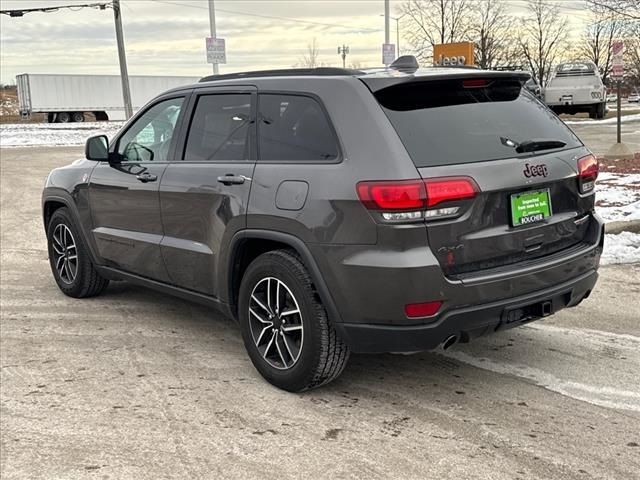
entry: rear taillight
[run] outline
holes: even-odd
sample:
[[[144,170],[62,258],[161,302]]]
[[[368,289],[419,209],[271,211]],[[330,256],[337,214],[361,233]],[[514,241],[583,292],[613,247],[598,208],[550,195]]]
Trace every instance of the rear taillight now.
[[[591,154],[578,159],[578,181],[580,192],[584,194],[589,193],[594,190],[595,184],[599,171],[599,165],[595,156]]]
[[[479,190],[475,181],[469,177],[443,177],[445,178],[426,179],[425,183],[427,191],[427,206],[432,207],[442,202],[456,200],[461,200],[475,197]]]
[[[388,181],[362,182],[358,183],[357,188],[358,195],[363,204],[369,209],[373,210],[390,211],[406,211],[419,210],[424,208],[426,204],[426,192],[424,183],[420,180],[410,180],[408,181]]]
[[[479,191],[476,181],[469,177],[441,177],[422,180],[388,181],[367,181],[358,183],[357,192],[361,201],[368,209],[381,212],[382,218],[389,221],[415,221],[423,218],[432,219],[456,216],[460,210],[460,206],[449,204],[440,208],[432,208],[442,203],[459,201],[475,197]]]

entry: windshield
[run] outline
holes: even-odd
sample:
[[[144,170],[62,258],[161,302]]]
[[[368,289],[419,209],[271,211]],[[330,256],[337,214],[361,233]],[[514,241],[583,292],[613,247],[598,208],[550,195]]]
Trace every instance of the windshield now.
[[[514,145],[537,139],[546,139],[564,143],[562,150],[578,147],[582,144],[572,131],[561,122],[558,117],[517,82],[511,81],[495,81],[483,88],[464,88],[461,81],[442,81],[402,84],[386,88],[376,93],[376,97],[417,167],[436,166],[487,161],[527,155],[527,152],[517,153],[514,149]],[[512,142],[504,142],[505,137]]]

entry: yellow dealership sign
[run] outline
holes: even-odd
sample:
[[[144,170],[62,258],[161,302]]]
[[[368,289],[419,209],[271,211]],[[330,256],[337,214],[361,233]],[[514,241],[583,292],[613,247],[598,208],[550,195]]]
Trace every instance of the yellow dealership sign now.
[[[460,42],[458,43],[440,44],[434,45],[433,56],[434,65],[441,66],[474,65],[474,42]]]

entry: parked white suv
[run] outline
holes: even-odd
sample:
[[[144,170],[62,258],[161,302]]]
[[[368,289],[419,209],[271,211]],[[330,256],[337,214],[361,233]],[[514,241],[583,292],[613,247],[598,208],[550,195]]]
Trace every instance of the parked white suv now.
[[[579,61],[561,64],[557,67],[544,92],[544,100],[547,105],[558,114],[564,113],[571,114],[588,111],[590,118],[604,118],[606,111],[606,90],[597,67],[593,62],[585,61]]]

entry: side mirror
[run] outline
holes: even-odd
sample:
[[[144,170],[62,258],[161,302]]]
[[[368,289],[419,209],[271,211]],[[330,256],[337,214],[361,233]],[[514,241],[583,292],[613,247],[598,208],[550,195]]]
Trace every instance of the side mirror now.
[[[108,161],[109,157],[109,151],[108,153],[109,143],[107,135],[99,135],[97,136],[91,137],[86,141],[85,150],[85,155],[88,160],[101,161]]]

